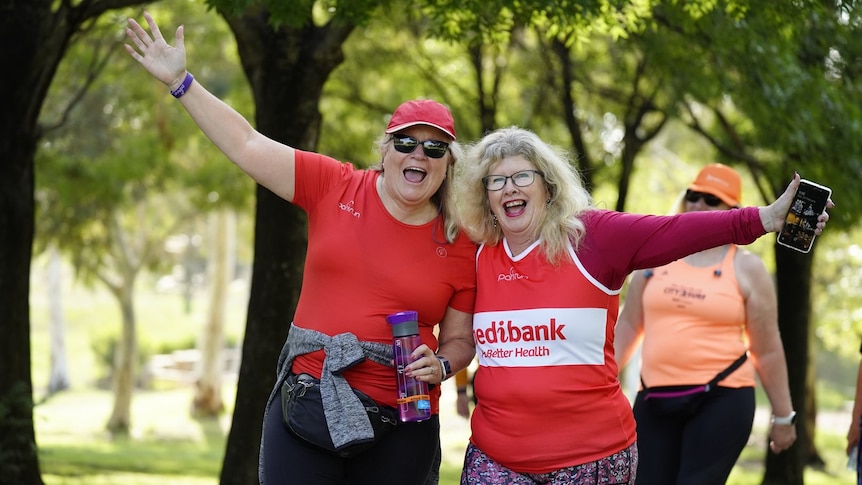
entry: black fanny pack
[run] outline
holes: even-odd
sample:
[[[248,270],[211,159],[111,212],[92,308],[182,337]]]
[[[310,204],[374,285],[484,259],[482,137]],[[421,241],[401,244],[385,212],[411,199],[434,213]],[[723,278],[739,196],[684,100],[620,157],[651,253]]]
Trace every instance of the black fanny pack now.
[[[743,364],[747,359],[746,352],[706,384],[690,386],[661,386],[648,388],[641,378],[643,401],[654,415],[670,415],[674,414],[693,415],[698,409],[710,391],[715,388],[718,383],[723,380]]]
[[[332,441],[324,412],[320,389],[320,380],[306,374],[290,374],[281,386],[281,401],[284,424],[293,435],[317,447],[342,457],[351,457],[371,447],[397,425],[398,418],[396,409],[378,404],[368,396],[357,389],[352,389],[366,410],[374,434],[373,438],[355,440],[335,448]]]

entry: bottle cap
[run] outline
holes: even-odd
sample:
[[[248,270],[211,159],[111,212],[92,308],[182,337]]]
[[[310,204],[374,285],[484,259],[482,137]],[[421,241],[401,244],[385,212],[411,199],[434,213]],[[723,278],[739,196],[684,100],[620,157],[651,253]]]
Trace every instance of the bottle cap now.
[[[392,331],[393,337],[400,337],[414,335],[418,335],[418,312],[414,311],[403,311],[386,316],[387,321],[392,327]]]

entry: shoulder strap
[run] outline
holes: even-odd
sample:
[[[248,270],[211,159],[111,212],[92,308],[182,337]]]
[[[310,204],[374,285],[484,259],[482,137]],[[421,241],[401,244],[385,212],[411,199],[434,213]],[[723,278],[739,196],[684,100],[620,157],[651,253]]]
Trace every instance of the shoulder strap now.
[[[747,359],[748,355],[746,351],[736,360],[728,366],[728,367],[718,374],[710,382],[706,384],[706,392],[710,391],[713,387],[723,380],[742,365]]]

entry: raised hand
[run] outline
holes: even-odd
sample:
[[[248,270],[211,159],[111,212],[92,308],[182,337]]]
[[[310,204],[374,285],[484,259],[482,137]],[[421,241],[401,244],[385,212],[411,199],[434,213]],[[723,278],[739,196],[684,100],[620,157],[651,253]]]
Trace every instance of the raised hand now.
[[[183,29],[182,25],[177,28],[175,36],[175,45],[171,46],[166,42],[157,25],[149,13],[145,12],[144,16],[148,24],[151,35],[134,19],[128,19],[129,26],[126,30],[127,36],[133,45],[125,44],[126,51],[146,69],[149,73],[172,89],[177,88],[182,82],[186,73],[186,51],[184,46]]]
[[[782,229],[786,216],[800,183],[801,178],[798,173],[794,173],[794,177],[783,194],[770,205],[760,207],[760,217],[764,227],[767,232],[778,232]],[[818,217],[815,232],[816,235],[820,235],[825,227],[829,219],[829,215],[825,210]],[[827,202],[826,209],[832,208],[835,205],[831,198]]]

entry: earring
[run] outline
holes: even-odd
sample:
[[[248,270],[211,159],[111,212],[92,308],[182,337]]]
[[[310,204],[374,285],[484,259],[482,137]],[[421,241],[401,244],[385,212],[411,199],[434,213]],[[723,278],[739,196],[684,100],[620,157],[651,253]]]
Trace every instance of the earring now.
[[[496,230],[497,227],[497,216],[492,214],[493,221],[493,225]]]
[[[551,200],[549,197],[546,201],[546,205],[550,205]]]

